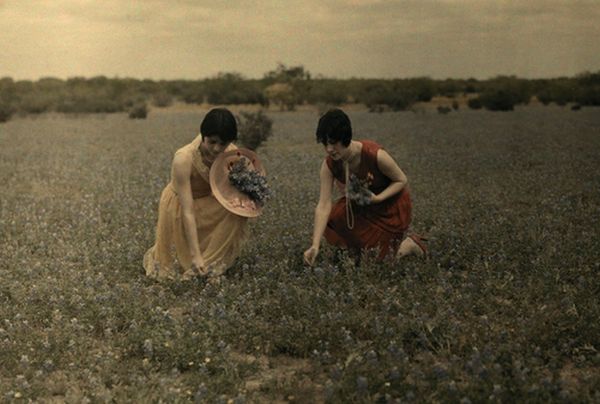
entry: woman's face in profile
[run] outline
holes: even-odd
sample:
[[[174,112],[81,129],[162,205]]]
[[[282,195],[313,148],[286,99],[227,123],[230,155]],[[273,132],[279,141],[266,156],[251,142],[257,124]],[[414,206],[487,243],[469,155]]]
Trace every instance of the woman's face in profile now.
[[[328,142],[324,147],[327,154],[335,161],[346,158],[349,152],[349,147],[345,146],[339,141],[331,143]]]
[[[223,143],[219,136],[215,135],[213,136],[209,135],[207,136],[203,136],[199,148],[202,157],[205,163],[210,166],[218,156],[221,153],[229,146],[230,142]]]

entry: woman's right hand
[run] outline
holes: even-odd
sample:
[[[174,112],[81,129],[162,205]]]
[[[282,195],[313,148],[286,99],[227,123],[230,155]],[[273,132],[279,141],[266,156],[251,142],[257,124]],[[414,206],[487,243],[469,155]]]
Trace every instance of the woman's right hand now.
[[[317,247],[312,246],[304,252],[304,261],[307,265],[312,266],[313,266],[317,256],[319,252],[319,248]]]
[[[199,275],[207,275],[208,272],[204,261],[201,257],[197,257],[192,259],[191,268],[192,272]]]

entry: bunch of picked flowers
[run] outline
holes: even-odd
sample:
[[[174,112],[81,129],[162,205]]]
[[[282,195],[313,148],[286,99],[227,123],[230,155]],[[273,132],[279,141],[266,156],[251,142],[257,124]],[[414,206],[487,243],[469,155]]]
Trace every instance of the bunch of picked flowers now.
[[[239,156],[241,157],[234,162],[230,162],[228,178],[231,183],[236,189],[245,194],[254,202],[259,206],[263,206],[266,201],[271,197],[271,191],[267,182],[266,177],[257,170],[250,168],[251,161],[246,156]]]
[[[350,174],[349,179],[349,183],[345,186],[347,186],[347,197],[358,205],[361,206],[365,206],[371,204],[373,192],[368,189],[372,181],[372,174],[369,173],[365,179],[360,179],[356,174]]]

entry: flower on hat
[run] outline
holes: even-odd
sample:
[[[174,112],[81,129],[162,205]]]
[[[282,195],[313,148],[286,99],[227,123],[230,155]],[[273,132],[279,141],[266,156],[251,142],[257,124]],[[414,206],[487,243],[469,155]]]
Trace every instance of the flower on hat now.
[[[251,168],[254,162],[250,161],[247,157],[242,155],[238,152],[237,154],[239,158],[234,162],[230,162],[228,169],[229,170],[228,177],[229,181],[236,189],[245,194],[255,203],[259,206],[263,206],[266,201],[270,198],[271,192],[265,176],[261,174],[258,170]]]

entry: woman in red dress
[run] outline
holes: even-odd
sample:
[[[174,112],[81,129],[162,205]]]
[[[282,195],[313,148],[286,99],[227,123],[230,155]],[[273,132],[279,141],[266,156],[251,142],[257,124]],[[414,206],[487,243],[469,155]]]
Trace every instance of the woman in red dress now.
[[[320,172],[320,196],[315,212],[312,246],[303,253],[306,264],[313,265],[318,254],[322,236],[332,245],[348,249],[352,255],[358,256],[363,249],[379,249],[379,260],[392,253],[398,258],[408,255],[426,255],[426,248],[421,238],[417,235],[408,233],[411,217],[412,206],[406,176],[391,156],[378,144],[369,140],[352,140],[351,121],[341,109],[331,109],[320,118],[316,133],[317,141],[323,144],[327,153],[327,158],[323,161]],[[334,185],[338,185],[344,196],[332,203]]]

